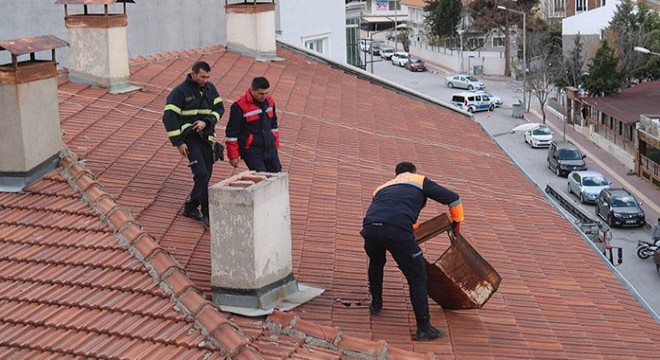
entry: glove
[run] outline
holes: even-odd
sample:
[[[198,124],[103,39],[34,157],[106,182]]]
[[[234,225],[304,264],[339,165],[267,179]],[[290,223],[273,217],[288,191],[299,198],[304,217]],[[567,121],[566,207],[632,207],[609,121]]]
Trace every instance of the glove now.
[[[451,229],[452,227],[452,232],[454,236],[458,236],[460,232],[460,222],[453,221],[452,224]]]

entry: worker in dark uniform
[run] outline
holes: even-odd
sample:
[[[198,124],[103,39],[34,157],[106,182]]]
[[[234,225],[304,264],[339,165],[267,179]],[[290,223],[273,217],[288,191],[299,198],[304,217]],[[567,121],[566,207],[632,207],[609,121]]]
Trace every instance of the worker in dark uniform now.
[[[383,304],[382,295],[383,269],[386,262],[386,249],[390,253],[405,276],[409,285],[409,293],[417,322],[416,341],[429,341],[444,336],[443,332],[431,326],[427,294],[427,275],[422,251],[414,239],[414,230],[417,225],[418,217],[428,198],[432,199],[448,206],[452,220],[452,232],[457,236],[464,217],[462,204],[459,195],[439,185],[422,175],[416,174],[416,166],[409,162],[401,162],[395,167],[396,177],[375,190],[372,202],[364,218],[361,234],[365,241],[364,247],[369,259],[369,288],[372,299],[369,312],[376,315],[380,312]]]
[[[226,127],[226,145],[229,162],[234,168],[238,167],[240,157],[244,160],[249,169],[257,171],[281,172],[281,164],[278,156],[279,140],[279,132],[275,104],[270,94],[270,85],[266,77],[257,77],[252,80],[251,87],[230,107],[230,117]]]
[[[211,68],[207,62],[199,61],[194,64],[185,81],[178,85],[168,96],[163,117],[163,122],[169,138],[180,154],[188,159],[193,176],[194,186],[184,206],[183,215],[202,222],[207,228],[209,224],[208,186],[213,170],[213,146],[215,142],[215,126],[224,113],[224,104],[215,87],[209,80]]]

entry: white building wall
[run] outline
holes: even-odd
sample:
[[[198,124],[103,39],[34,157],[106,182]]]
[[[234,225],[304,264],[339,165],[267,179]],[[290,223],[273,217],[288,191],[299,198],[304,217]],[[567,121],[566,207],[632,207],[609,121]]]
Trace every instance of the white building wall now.
[[[276,3],[278,38],[315,50],[341,63],[346,63],[346,19],[345,4],[338,1],[281,0]]]
[[[617,0],[608,0],[605,6],[601,7],[585,12],[566,18],[562,20],[562,35],[577,35],[578,33],[582,35],[600,35],[602,30],[606,28],[613,16],[619,1]]]

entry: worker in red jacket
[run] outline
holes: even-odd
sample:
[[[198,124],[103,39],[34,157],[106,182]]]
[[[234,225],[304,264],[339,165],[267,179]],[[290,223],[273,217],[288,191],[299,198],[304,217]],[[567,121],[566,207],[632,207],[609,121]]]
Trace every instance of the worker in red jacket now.
[[[369,259],[369,288],[372,299],[369,312],[377,315],[383,307],[382,288],[384,268],[386,261],[386,251],[389,251],[407,280],[409,287],[409,294],[417,322],[416,341],[428,341],[444,336],[443,332],[431,326],[427,294],[427,276],[423,254],[414,237],[414,233],[420,212],[429,198],[449,206],[450,215],[453,221],[452,228],[454,235],[459,235],[460,223],[464,219],[462,203],[459,195],[439,185],[422,175],[416,174],[416,166],[409,162],[400,162],[395,169],[396,177],[376,189],[371,203],[364,218],[361,234],[365,241],[364,247]]]
[[[281,172],[281,164],[278,156],[279,140],[279,132],[275,104],[270,94],[270,85],[266,77],[257,77],[252,80],[250,88],[231,106],[229,120],[226,127],[226,145],[229,162],[234,168],[238,167],[239,159],[243,159],[250,170],[265,172]]]

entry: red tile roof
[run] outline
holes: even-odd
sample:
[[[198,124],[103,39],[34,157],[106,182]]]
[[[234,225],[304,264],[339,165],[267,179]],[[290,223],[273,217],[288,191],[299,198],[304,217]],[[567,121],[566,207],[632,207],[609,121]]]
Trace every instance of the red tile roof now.
[[[581,100],[592,106],[599,111],[605,114],[621,121],[627,124],[634,124],[640,121],[640,115],[655,115],[660,114],[660,81],[651,81],[638,84],[624,90],[618,94],[606,97],[586,97]]]
[[[0,358],[67,357],[186,358],[294,358],[309,359],[372,358],[488,358],[655,358],[659,351],[660,325],[646,312],[589,246],[477,124],[451,111],[396,92],[281,47],[282,62],[262,63],[238,54],[210,49],[177,58],[175,53],[134,61],[131,80],[144,90],[120,95],[61,80],[59,94],[63,138],[71,153],[64,153],[62,174],[52,173],[20,193],[0,195]],[[271,82],[280,117],[282,166],[290,175],[293,265],[297,281],[326,287],[324,295],[289,312],[253,319],[222,313],[208,301],[210,277],[209,233],[199,223],[179,215],[192,183],[189,170],[167,139],[160,120],[167,93],[182,80],[195,60],[205,60],[213,66],[212,78],[228,105],[246,89],[253,76],[265,75]],[[432,322],[447,333],[447,338],[427,343],[413,342],[414,320],[405,281],[391,260],[386,267],[383,312],[377,316],[368,315],[367,264],[358,231],[373,188],[392,177],[394,165],[403,159],[417,163],[420,172],[462,194],[467,219],[463,228],[480,252],[502,275],[501,287],[481,310],[445,311],[431,301]],[[427,259],[437,260],[449,243],[440,236],[423,244]],[[218,182],[232,174],[229,165],[217,164],[212,181]],[[446,208],[430,203],[421,216],[424,221]]]

